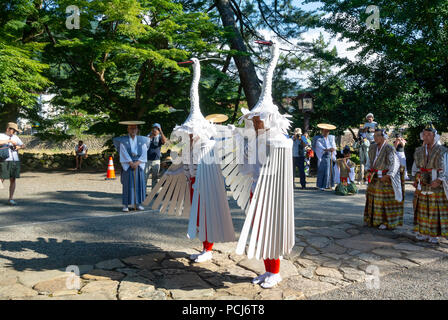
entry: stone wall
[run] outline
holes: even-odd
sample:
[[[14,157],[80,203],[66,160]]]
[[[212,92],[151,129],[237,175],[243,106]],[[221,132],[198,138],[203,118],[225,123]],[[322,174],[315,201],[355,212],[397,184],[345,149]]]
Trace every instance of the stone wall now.
[[[73,169],[76,165],[75,156],[73,155],[63,153],[57,154],[29,153],[25,152],[20,154],[21,168],[25,171],[36,171],[52,169],[57,170]],[[104,153],[98,154],[88,155],[87,159],[83,160],[82,168],[86,170],[98,170],[106,172],[108,164],[109,157],[112,154]],[[114,158],[114,166],[119,163],[117,155],[112,155]]]
[[[81,140],[85,143],[90,151],[95,151],[100,152],[105,149],[106,149],[105,144],[112,136],[106,136],[98,137],[91,135],[87,135],[80,137],[76,137],[72,139],[60,142],[44,141],[35,136],[29,135],[19,135],[20,138],[26,146],[26,149],[29,151],[35,150],[39,152],[51,153],[52,150],[56,150],[61,153],[74,153],[74,149],[77,144],[78,146],[78,141]]]

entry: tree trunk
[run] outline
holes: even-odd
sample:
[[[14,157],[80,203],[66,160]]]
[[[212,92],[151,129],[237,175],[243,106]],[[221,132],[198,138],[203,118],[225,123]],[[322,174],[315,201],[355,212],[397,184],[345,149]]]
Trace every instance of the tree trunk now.
[[[261,92],[261,88],[258,79],[253,62],[249,56],[232,56],[238,69],[240,79],[246,98],[249,108],[250,109],[255,106],[259,98]],[[220,14],[224,27],[232,28],[234,36],[230,39],[231,41],[230,45],[232,49],[247,53],[247,48],[244,42],[241,34],[237,28],[235,23],[234,14],[228,0],[214,0]]]

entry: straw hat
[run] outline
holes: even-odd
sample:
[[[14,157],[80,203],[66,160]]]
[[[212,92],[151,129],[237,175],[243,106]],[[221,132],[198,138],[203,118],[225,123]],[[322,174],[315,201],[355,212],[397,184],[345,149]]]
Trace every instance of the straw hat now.
[[[213,123],[222,123],[228,120],[228,116],[223,114],[211,114],[207,116],[206,115],[205,119]]]
[[[332,130],[336,129],[336,126],[329,124],[321,123],[317,125],[318,128],[323,129]]]
[[[126,125],[141,125],[146,123],[143,121],[122,121],[120,122],[119,123],[119,124]]]
[[[7,128],[9,128],[13,129],[17,132],[21,133],[22,131],[19,129],[17,124],[12,122],[10,122],[7,124]]]
[[[302,132],[301,128],[295,128],[294,133],[294,135],[298,134],[302,134]]]

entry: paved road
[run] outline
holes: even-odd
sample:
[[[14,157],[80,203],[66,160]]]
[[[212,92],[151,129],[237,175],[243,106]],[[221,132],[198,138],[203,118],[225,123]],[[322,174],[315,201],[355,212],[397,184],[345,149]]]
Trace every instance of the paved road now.
[[[444,300],[448,299],[448,258],[429,264],[409,269],[403,272],[399,272],[380,277],[378,290],[372,286],[368,289],[366,283],[358,283],[347,286],[341,289],[331,291],[324,294],[317,295],[312,297],[313,300],[383,300]]]
[[[54,268],[74,263],[87,264],[111,258],[120,258],[152,251],[160,247],[186,247],[199,245],[199,241],[186,240],[187,218],[162,216],[149,208],[142,212],[121,213],[121,186],[119,179],[106,182],[104,173],[75,173],[69,171],[51,173],[23,173],[18,183],[15,197],[19,205],[15,207],[6,206],[8,182],[4,182],[5,188],[0,191],[0,266],[10,266],[17,270]],[[364,193],[359,194],[355,197],[338,197],[332,193],[313,190],[296,190],[296,229],[323,228],[333,224],[349,222],[361,225],[364,202]],[[233,199],[229,196],[235,230],[238,237],[243,225],[245,216],[237,207]]]
[[[0,192],[0,269],[21,271],[25,270],[38,271],[64,267],[73,264],[94,264],[99,261],[151,253],[157,250],[183,250],[202,247],[198,240],[191,241],[186,238],[187,218],[163,216],[150,209],[140,212],[121,213],[121,185],[119,180],[105,181],[105,173],[75,173],[68,171],[49,173],[24,173],[18,181],[16,196],[19,206],[11,207],[6,205],[8,181]],[[442,291],[441,297],[446,297],[446,279],[442,277],[447,264],[446,260],[435,265],[412,268],[398,275],[389,275],[381,281],[383,293],[363,291],[365,283],[342,288],[341,274],[338,268],[343,258],[345,264],[356,268],[377,257],[364,253],[350,253],[358,245],[358,240],[369,246],[365,252],[384,247],[389,248],[409,240],[389,231],[380,231],[362,228],[362,219],[365,197],[365,187],[361,187],[358,195],[350,197],[336,196],[334,192],[311,190],[295,190],[295,221],[298,255],[293,257],[289,266],[292,275],[298,272],[303,276],[294,276],[284,285],[295,290],[303,290],[307,296],[334,288],[339,288],[317,298],[330,299],[412,297],[427,296],[437,298],[437,289],[430,289],[426,276]],[[412,223],[412,187],[408,184],[405,205],[404,230],[408,230]],[[235,202],[231,200],[230,205],[237,238],[243,225],[245,216],[237,207]],[[381,250],[377,252],[387,260],[389,255],[413,254],[405,250],[401,253],[397,250]],[[308,266],[311,262],[321,266],[330,266],[331,270]],[[406,279],[417,279],[417,285]],[[306,258],[298,263],[298,256]],[[430,249],[431,254],[442,254]],[[395,286],[398,291],[387,291]]]
[[[199,245],[199,241],[186,240],[187,218],[162,216],[149,208],[142,212],[121,213],[121,186],[119,179],[106,182],[104,173],[75,173],[69,171],[51,173],[23,173],[18,183],[15,197],[20,205],[16,207],[10,207],[6,205],[8,182],[4,182],[5,188],[0,191],[0,258],[0,267],[9,266],[19,270],[27,268],[36,269],[60,267],[75,262],[88,264],[102,259],[119,258],[145,253],[160,247],[185,247]],[[364,203],[364,189],[355,197],[340,197],[331,192],[323,192],[315,190],[295,190],[296,223],[296,230],[325,228],[334,224],[353,223],[361,226]],[[230,197],[231,212],[237,237],[243,225],[245,216]],[[409,224],[412,219],[411,213],[412,203],[408,200],[406,204],[406,220]],[[406,199],[411,199],[410,192]]]

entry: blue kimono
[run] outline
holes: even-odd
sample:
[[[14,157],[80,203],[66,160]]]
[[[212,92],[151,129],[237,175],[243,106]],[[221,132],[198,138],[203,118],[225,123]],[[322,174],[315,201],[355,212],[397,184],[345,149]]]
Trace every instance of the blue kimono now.
[[[122,192],[122,203],[124,206],[133,205],[138,205],[144,202],[146,195],[146,182],[144,170],[147,160],[147,152],[149,145],[149,138],[142,136],[136,136],[132,142],[130,136],[117,137],[112,140],[120,155],[120,162],[123,169],[121,174]],[[130,167],[129,162],[133,162],[138,160],[142,162],[140,164],[135,170]]]
[[[335,137],[331,135],[329,135],[327,140],[323,137],[319,138],[316,143],[316,154],[319,159],[318,163],[317,180],[317,187],[320,189],[332,188],[334,184],[334,177],[333,166],[332,162],[336,160],[335,157],[335,152],[331,153],[327,151],[322,151],[325,149],[336,148]]]

